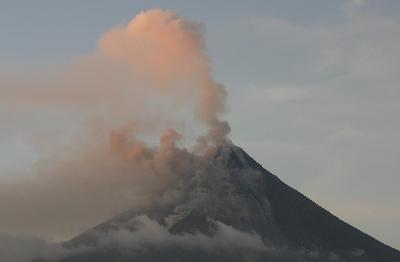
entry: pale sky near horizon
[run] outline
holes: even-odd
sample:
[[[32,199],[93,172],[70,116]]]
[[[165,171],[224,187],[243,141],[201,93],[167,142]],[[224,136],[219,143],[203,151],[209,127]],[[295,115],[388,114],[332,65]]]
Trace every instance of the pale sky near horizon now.
[[[84,0],[63,1],[41,0],[34,1],[0,0],[0,70],[30,72],[40,68],[45,69],[60,64],[65,64],[79,56],[93,51],[101,34],[116,25],[124,24],[141,11],[157,7],[172,10],[184,17],[204,24],[207,49],[212,60],[216,79],[225,84],[228,92],[228,119],[232,127],[231,139],[278,177],[345,221],[395,248],[400,249],[400,116],[400,0],[317,0],[211,1],[96,1]],[[9,125],[0,126],[0,175],[19,169],[30,169],[30,164],[20,166],[21,162],[33,164],[37,158],[35,151],[16,133],[9,134],[17,125],[21,130],[40,128],[28,121],[24,124],[14,121],[0,104],[0,121]]]

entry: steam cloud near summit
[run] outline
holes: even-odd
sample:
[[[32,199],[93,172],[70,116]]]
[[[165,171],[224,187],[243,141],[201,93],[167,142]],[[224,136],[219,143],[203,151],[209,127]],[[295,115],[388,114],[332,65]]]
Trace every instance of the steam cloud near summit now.
[[[0,103],[12,112],[20,112],[23,118],[26,112],[50,112],[78,116],[65,119],[68,124],[80,126],[78,138],[74,137],[74,143],[51,145],[46,158],[39,161],[29,175],[0,182],[0,233],[38,236],[58,240],[70,237],[128,208],[144,206],[188,170],[202,164],[202,155],[207,149],[225,140],[230,130],[228,123],[220,118],[225,109],[226,92],[222,84],[216,82],[213,78],[211,66],[205,50],[201,25],[181,18],[172,12],[155,9],[138,14],[126,25],[113,28],[104,34],[98,42],[98,48],[95,53],[83,56],[67,66],[54,70],[51,74],[27,76],[0,73]],[[197,137],[195,144],[191,150],[176,146],[180,139],[191,139]],[[32,144],[50,144],[57,139],[50,136],[43,141],[33,141]],[[145,142],[146,138],[153,141],[160,136],[159,145],[154,146]],[[171,201],[168,197],[158,201]]]

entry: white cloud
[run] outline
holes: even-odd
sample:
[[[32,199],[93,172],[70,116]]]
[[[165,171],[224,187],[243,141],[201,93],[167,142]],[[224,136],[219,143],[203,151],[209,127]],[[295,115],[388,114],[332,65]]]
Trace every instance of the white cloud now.
[[[274,252],[274,248],[265,246],[260,236],[255,233],[248,233],[237,230],[221,222],[216,222],[216,229],[213,235],[211,236],[198,232],[194,234],[189,233],[177,234],[172,234],[163,226],[144,215],[141,215],[133,218],[130,222],[135,225],[136,229],[134,232],[127,229],[118,229],[105,234],[99,233],[100,242],[105,245],[112,243],[117,243],[128,248],[143,249],[150,245],[158,247],[175,246],[186,248],[198,248],[206,250],[237,248],[242,248],[252,250]]]

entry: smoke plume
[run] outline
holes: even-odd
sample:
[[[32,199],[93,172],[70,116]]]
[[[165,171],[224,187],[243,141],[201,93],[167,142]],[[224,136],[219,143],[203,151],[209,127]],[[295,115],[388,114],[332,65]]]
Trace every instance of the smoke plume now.
[[[9,135],[15,135],[15,129],[25,142],[29,141],[43,158],[31,169],[30,174],[14,179],[3,179],[0,183],[0,233],[39,236],[54,240],[65,239],[85,230],[128,208],[145,206],[163,192],[181,176],[203,164],[203,157],[209,149],[226,140],[230,130],[228,123],[220,118],[225,110],[226,93],[223,85],[214,80],[210,61],[206,54],[201,25],[195,22],[183,19],[173,12],[156,9],[139,13],[126,25],[112,28],[100,37],[95,53],[85,55],[68,65],[53,70],[49,73],[26,76],[21,73],[8,74],[0,71],[0,105],[9,112],[7,118],[13,118],[18,125],[10,125]],[[52,119],[62,127],[40,136],[40,131],[53,128]],[[32,114],[36,114],[37,123],[32,124]],[[171,201],[167,197],[158,201]],[[49,114],[54,118],[45,120]],[[173,194],[166,194],[173,199]]]
[[[222,84],[218,83],[213,79],[211,66],[205,50],[201,27],[198,23],[183,19],[172,12],[156,9],[138,14],[125,26],[114,27],[99,38],[97,51],[93,54],[86,55],[69,65],[49,75],[39,75],[28,78],[20,75],[1,78],[1,102],[10,106],[51,108],[56,109],[78,110],[83,115],[100,118],[111,125],[122,125],[131,120],[140,122],[141,128],[153,131],[167,128],[169,124],[177,124],[195,118],[203,123],[209,129],[207,137],[208,143],[219,143],[229,132],[229,125],[220,119],[220,115],[224,113],[226,92]]]

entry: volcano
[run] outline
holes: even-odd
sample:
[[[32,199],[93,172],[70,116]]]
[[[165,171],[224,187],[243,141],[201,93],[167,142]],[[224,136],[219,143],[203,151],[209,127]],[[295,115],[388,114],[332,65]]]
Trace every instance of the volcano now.
[[[155,201],[149,208],[129,210],[87,231],[63,244],[69,250],[79,250],[57,261],[63,262],[116,262],[135,261],[139,262],[198,261],[346,261],[373,262],[400,262],[400,252],[380,242],[336,217],[297,191],[287,185],[260,165],[243,150],[228,141],[212,150],[202,167],[180,178],[167,192],[163,192],[163,200]]]

